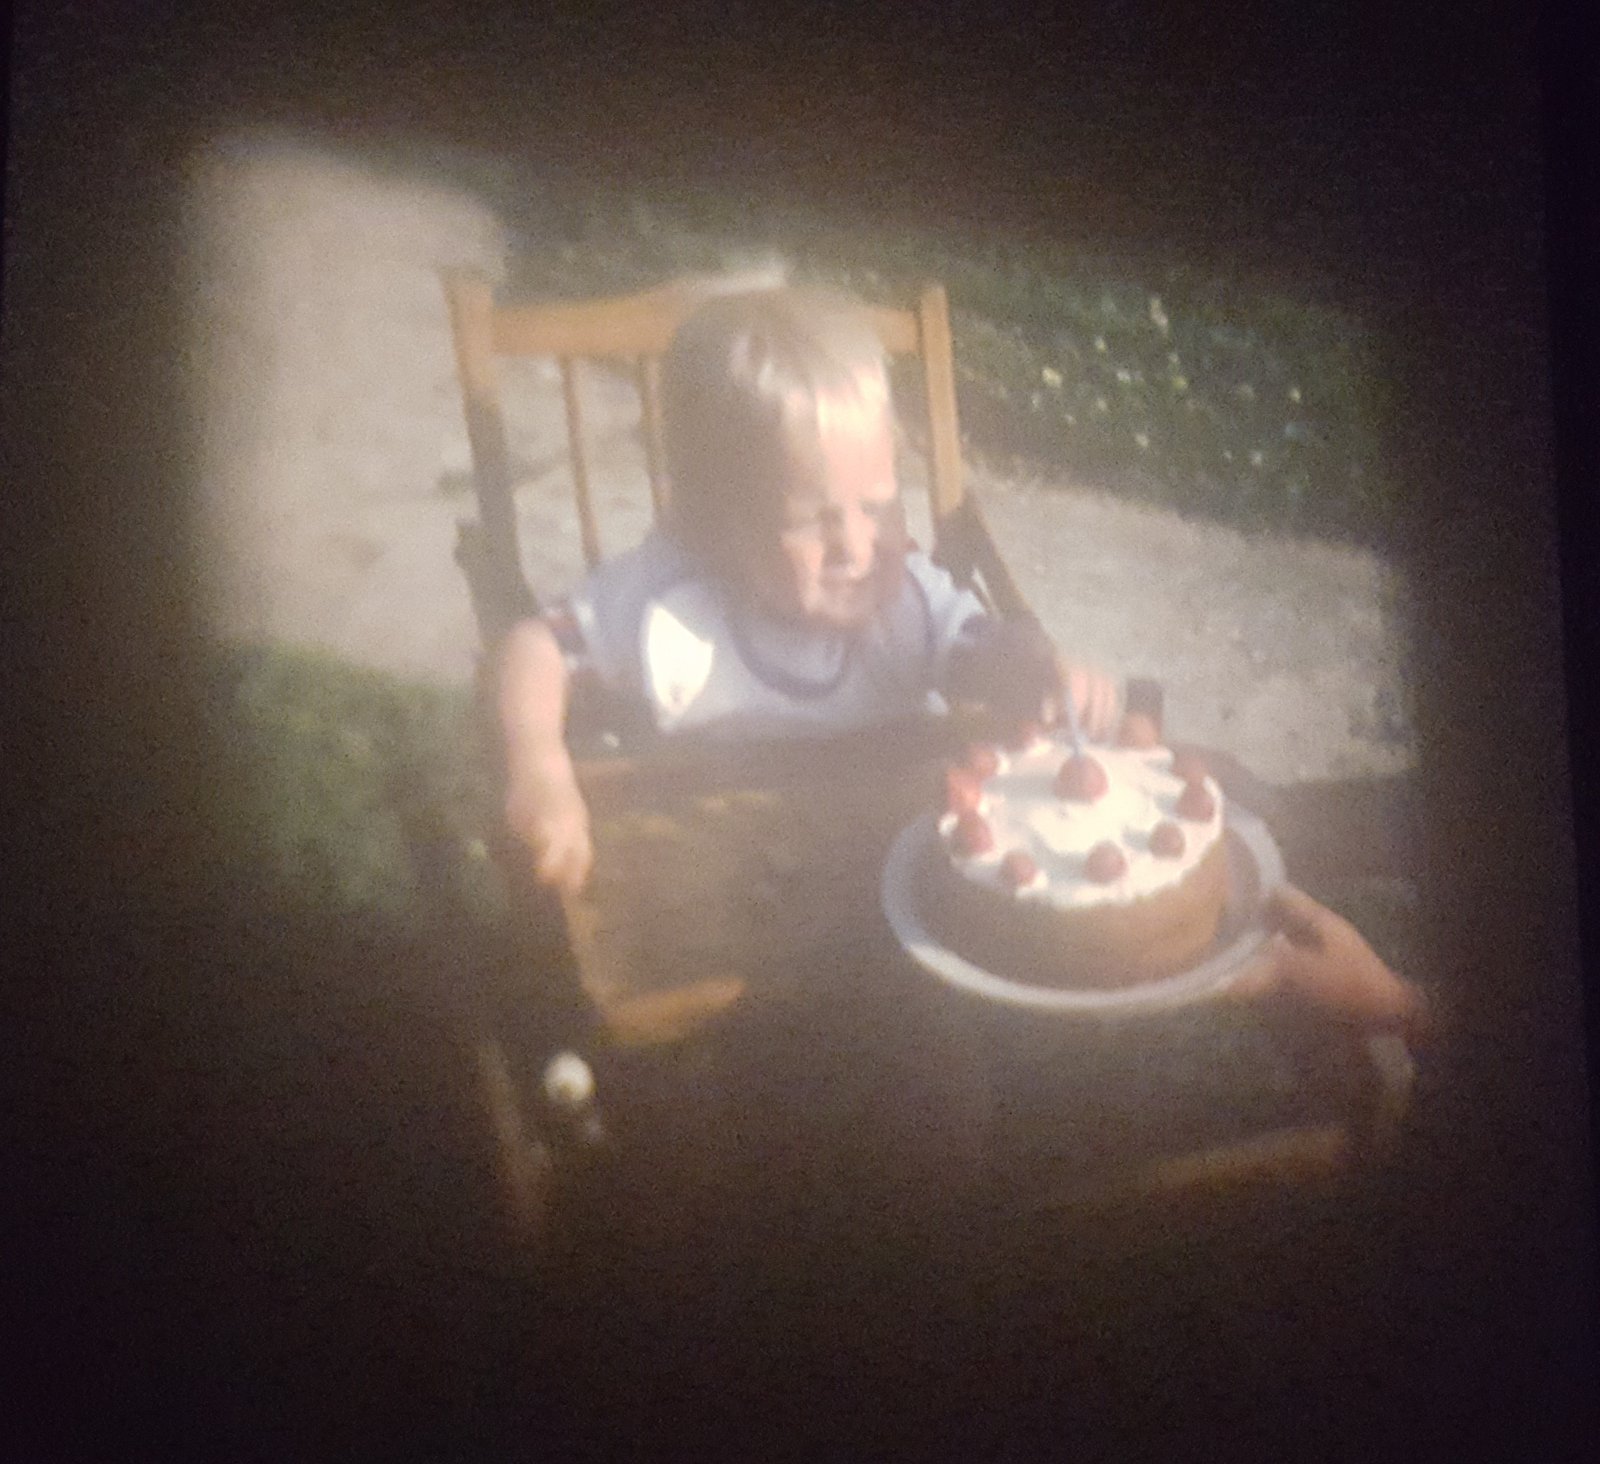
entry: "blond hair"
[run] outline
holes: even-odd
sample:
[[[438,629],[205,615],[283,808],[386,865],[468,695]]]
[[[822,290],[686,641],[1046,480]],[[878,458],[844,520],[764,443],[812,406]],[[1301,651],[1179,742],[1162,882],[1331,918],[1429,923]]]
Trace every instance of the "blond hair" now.
[[[663,435],[673,490],[671,526],[689,549],[714,564],[732,551],[740,537],[774,522],[787,486],[819,463],[822,435],[840,430],[865,434],[888,428],[888,381],[883,346],[864,307],[842,293],[818,288],[783,287],[724,294],[707,299],[680,327],[662,363]]]

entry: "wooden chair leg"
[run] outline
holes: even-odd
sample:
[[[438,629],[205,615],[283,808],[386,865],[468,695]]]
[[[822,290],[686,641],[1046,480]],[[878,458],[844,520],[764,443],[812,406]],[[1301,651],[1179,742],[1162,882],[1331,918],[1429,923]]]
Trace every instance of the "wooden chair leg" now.
[[[502,1043],[487,1034],[479,1039],[475,1053],[479,1094],[493,1139],[496,1174],[499,1182],[509,1238],[514,1249],[530,1255],[538,1251],[548,1234],[553,1170],[552,1156],[547,1146],[530,1131]]]
[[[1416,1064],[1404,1040],[1395,1034],[1381,1034],[1366,1039],[1363,1045],[1367,1063],[1367,1078],[1370,1086],[1360,1134],[1362,1149],[1371,1158],[1380,1160],[1392,1154],[1398,1144],[1409,1111],[1416,1078]]]

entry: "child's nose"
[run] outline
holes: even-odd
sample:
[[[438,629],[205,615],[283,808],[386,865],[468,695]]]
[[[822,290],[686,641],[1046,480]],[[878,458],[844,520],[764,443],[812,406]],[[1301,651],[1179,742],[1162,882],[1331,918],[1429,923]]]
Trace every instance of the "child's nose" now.
[[[855,571],[864,571],[871,563],[875,553],[877,526],[871,516],[858,509],[850,509],[840,515],[836,521],[831,549],[834,559]]]

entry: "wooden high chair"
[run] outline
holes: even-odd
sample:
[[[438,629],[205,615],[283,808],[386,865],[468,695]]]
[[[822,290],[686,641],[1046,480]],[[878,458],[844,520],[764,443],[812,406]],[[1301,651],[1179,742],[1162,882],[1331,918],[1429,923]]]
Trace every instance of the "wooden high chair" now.
[[[877,919],[875,869],[894,833],[934,798],[942,756],[961,730],[922,724],[818,744],[710,749],[675,738],[647,746],[574,707],[574,761],[593,818],[597,858],[593,888],[561,911],[580,980],[611,1045],[642,1047],[678,1042],[737,1003],[771,950],[827,936],[806,909],[819,906],[829,917]],[[609,300],[501,305],[481,276],[451,272],[445,282],[474,466],[479,519],[461,524],[456,556],[467,576],[484,644],[485,727],[493,729],[491,669],[510,625],[538,609],[518,554],[511,462],[499,394],[499,356],[553,357],[560,365],[578,527],[586,561],[592,567],[610,546],[598,521],[585,450],[581,372],[586,362],[631,374],[642,402],[643,465],[655,514],[671,500],[660,433],[659,364],[675,330],[715,286],[688,280]],[[888,353],[917,362],[925,411],[935,558],[1001,615],[1033,618],[963,482],[948,302],[943,287],[929,283],[908,309],[874,308],[871,315]],[[1390,1043],[1357,1054],[1370,1079],[1344,1122],[1279,1131],[1142,1168],[1092,1195],[1062,1198],[1073,1212],[1138,1196],[1208,1193],[1258,1179],[1328,1175],[1382,1146],[1407,1107],[1410,1056]],[[503,1049],[491,1036],[479,1054],[513,1209],[525,1234],[536,1226],[542,1171]],[[1300,799],[1262,784],[1225,758],[1212,764],[1230,794],[1244,788],[1250,807],[1275,824],[1295,878],[1294,835],[1349,804],[1342,788]],[[517,899],[540,900],[520,850],[506,837],[497,851]],[[836,848],[841,826],[860,827],[858,866],[808,856]],[[668,898],[651,901],[651,868]],[[1363,831],[1351,847],[1382,847]],[[1288,823],[1278,826],[1271,808],[1288,808]]]
[[[509,454],[499,396],[497,357],[554,357],[560,364],[578,531],[589,568],[603,558],[604,535],[596,513],[585,443],[581,372],[587,367],[622,369],[634,378],[642,406],[643,465],[657,517],[669,500],[661,427],[658,366],[680,323],[716,287],[688,279],[630,296],[575,302],[497,306],[484,278],[457,272],[445,278],[481,517],[461,525],[456,556],[466,572],[486,651],[485,666],[492,664],[510,623],[537,608],[519,563]],[[717,826],[701,853],[739,839],[760,841],[759,824],[772,817],[781,798],[761,799],[756,790],[796,784],[815,768],[816,750],[791,747],[712,752],[686,745],[658,745],[647,760],[618,755],[618,729],[604,725],[604,709],[578,707],[572,737],[579,780],[595,816],[597,840],[629,868],[672,857],[670,830],[659,821],[628,816],[664,796],[701,800],[700,824],[710,815]],[[963,483],[948,302],[943,286],[929,284],[911,307],[870,312],[888,354],[917,361],[926,413],[934,556],[1001,615],[1032,617]],[[734,1000],[743,988],[735,971],[642,983],[617,952],[619,935],[639,954],[691,942],[701,963],[717,964],[695,932],[704,933],[715,877],[710,877],[698,903],[685,891],[681,919],[620,932],[606,917],[604,894],[566,901],[566,914],[584,984],[613,1038],[631,1044],[673,1040]],[[927,730],[898,729],[890,736],[849,739],[848,760],[837,747],[820,755],[879,787],[887,764],[907,764],[907,739],[931,749]],[[726,922],[738,916],[724,899],[720,912]],[[852,779],[835,778],[830,784],[844,792]]]

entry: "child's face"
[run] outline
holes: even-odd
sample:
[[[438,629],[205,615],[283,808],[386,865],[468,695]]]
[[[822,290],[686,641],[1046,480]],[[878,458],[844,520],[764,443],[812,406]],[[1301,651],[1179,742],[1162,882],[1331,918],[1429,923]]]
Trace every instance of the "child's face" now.
[[[837,629],[854,629],[866,624],[898,589],[904,570],[905,525],[895,472],[893,437],[886,411],[864,424],[858,421],[822,422],[816,457],[793,472],[782,502],[776,536],[752,546],[746,563],[749,583],[765,605],[779,615]]]

